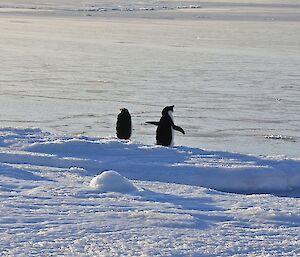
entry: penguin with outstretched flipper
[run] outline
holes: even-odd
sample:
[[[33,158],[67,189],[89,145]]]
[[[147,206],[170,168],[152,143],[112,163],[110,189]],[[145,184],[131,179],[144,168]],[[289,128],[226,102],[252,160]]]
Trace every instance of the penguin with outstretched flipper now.
[[[159,122],[153,121],[149,121],[145,123],[151,124],[157,126],[156,135],[156,140],[158,145],[167,146],[173,146],[174,144],[174,130],[176,130],[182,133],[183,134],[185,134],[185,131],[180,127],[174,124],[173,117],[173,113],[174,105],[172,106],[166,106],[162,111],[162,116]]]
[[[116,130],[116,134],[119,139],[130,139],[132,131],[132,123],[131,116],[129,112],[126,108],[122,108],[117,118]]]

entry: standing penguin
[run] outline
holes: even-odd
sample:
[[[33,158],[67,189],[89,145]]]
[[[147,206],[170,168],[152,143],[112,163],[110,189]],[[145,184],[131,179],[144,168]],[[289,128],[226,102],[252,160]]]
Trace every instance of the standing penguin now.
[[[116,134],[119,139],[128,139],[131,137],[132,129],[132,125],[131,116],[129,112],[126,108],[122,108],[120,113],[117,118],[116,130]]]
[[[166,106],[162,111],[162,116],[159,122],[153,121],[145,122],[149,124],[155,125],[157,126],[156,135],[156,140],[158,145],[169,146],[173,146],[174,144],[174,130],[180,131],[183,135],[186,132],[180,127],[175,125],[173,119],[173,111],[174,105],[172,106]]]

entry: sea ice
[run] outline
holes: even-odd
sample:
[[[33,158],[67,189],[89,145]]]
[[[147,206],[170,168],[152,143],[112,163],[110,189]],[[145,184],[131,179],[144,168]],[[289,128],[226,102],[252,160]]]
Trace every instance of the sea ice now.
[[[213,0],[201,3],[200,9],[195,1],[119,0],[115,1],[71,0],[8,0],[2,0],[0,6],[0,37],[1,60],[0,95],[0,256],[229,256],[242,257],[265,256],[300,257],[300,209],[299,108],[300,104],[299,69],[300,60],[299,45],[300,6],[298,0],[226,0]],[[145,121],[158,118],[162,106],[176,104],[176,120],[183,125],[188,134],[176,137],[178,147],[170,148],[155,146],[153,128],[143,125]],[[117,110],[122,107],[128,107],[133,112],[133,141],[125,142],[114,139]]]

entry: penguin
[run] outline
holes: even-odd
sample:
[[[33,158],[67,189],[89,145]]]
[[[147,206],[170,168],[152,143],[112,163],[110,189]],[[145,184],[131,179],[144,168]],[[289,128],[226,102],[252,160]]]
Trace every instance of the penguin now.
[[[131,116],[128,110],[129,109],[123,108],[119,110],[122,111],[119,113],[117,117],[116,130],[116,134],[119,139],[126,139],[126,140],[130,139],[132,131],[132,123]]]
[[[149,121],[145,123],[151,124],[157,126],[156,135],[157,146],[158,145],[167,146],[173,146],[174,144],[174,130],[176,130],[182,133],[183,134],[185,134],[185,131],[180,127],[175,125],[174,122],[173,117],[173,113],[174,105],[170,106],[166,106],[162,111],[162,116],[159,122],[153,121]]]

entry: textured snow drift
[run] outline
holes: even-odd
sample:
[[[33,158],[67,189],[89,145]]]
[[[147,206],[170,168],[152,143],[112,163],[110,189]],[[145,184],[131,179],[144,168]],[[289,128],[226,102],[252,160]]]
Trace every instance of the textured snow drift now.
[[[235,153],[206,151],[200,149],[183,147],[169,148],[141,145],[128,142],[124,144],[113,138],[104,139],[79,137],[75,138],[62,138],[37,130],[2,129],[0,145],[5,146],[0,153],[0,161],[9,164],[22,164],[51,167],[66,168],[78,168],[83,169],[89,174],[96,174],[101,170],[114,169],[130,179],[169,182],[201,186],[224,191],[252,193],[258,192],[265,193],[278,193],[298,191],[300,183],[300,161],[298,160],[250,156]]]
[[[1,200],[0,217],[0,256],[9,256],[147,256],[299,256],[300,226],[299,197],[281,197],[264,194],[243,195],[215,191],[204,187],[222,190],[252,193],[256,191],[299,196],[299,160],[250,156],[225,152],[211,152],[195,148],[181,147],[172,148],[144,145],[108,138],[104,139],[85,137],[70,138],[57,136],[34,129],[2,128],[0,132],[0,196]]]
[[[59,137],[38,130],[1,129],[0,145],[5,146],[0,153],[0,162],[13,165],[21,164],[60,168],[81,168],[88,174],[98,175],[99,171],[111,169],[130,179],[166,182],[200,186],[228,192],[247,193],[298,194],[300,185],[300,160],[269,157],[250,156],[236,153],[207,151],[201,149],[184,147],[168,148],[158,146],[142,145],[129,142],[121,142],[113,138],[103,138],[79,137],[75,138]]]

